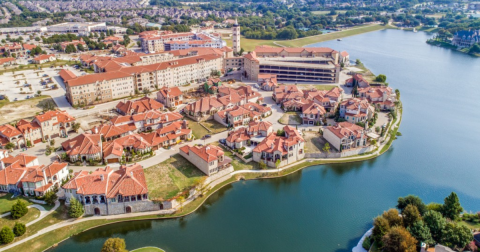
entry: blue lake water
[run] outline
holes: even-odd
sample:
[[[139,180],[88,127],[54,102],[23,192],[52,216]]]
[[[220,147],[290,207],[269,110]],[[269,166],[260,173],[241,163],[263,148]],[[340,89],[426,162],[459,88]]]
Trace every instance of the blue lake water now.
[[[397,198],[409,194],[419,195],[425,202],[441,202],[452,191],[456,191],[465,210],[480,211],[479,177],[480,133],[480,94],[480,59],[446,49],[428,45],[424,42],[431,35],[421,32],[417,33],[395,30],[384,30],[346,38],[341,41],[330,41],[314,45],[348,51],[352,60],[359,59],[376,74],[385,74],[391,87],[400,89],[404,114],[400,130],[402,134],[387,153],[373,160],[348,164],[316,166],[307,168],[292,175],[279,179],[239,182],[228,186],[216,193],[195,213],[180,219],[119,223],[93,229],[72,237],[49,251],[99,251],[104,241],[109,237],[125,238],[128,250],[146,246],[157,246],[169,252],[198,251],[351,251],[365,231],[371,227],[372,219],[385,210],[395,206]]]

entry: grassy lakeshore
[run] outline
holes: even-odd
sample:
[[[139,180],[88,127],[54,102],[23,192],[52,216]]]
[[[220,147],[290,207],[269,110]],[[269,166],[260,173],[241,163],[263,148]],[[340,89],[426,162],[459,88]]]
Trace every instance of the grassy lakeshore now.
[[[286,176],[296,172],[304,168],[312,166],[328,164],[349,163],[363,161],[375,158],[379,156],[388,150],[393,142],[395,135],[393,134],[387,143],[378,154],[372,155],[365,154],[343,159],[329,160],[309,160],[305,159],[292,166],[277,173],[252,173],[238,174],[211,189],[205,196],[197,198],[190,203],[184,206],[182,210],[169,215],[158,215],[154,214],[150,215],[115,219],[101,219],[89,220],[57,229],[41,235],[19,245],[5,251],[9,252],[24,251],[40,252],[45,250],[72,236],[90,229],[101,226],[114,223],[130,221],[177,218],[185,216],[194,212],[212,195],[223,187],[240,180],[269,179]],[[401,112],[398,118],[398,126],[400,126],[401,120]],[[88,219],[88,216],[83,219]],[[39,231],[37,228],[35,231]]]
[[[303,46],[315,43],[347,37],[369,32],[391,28],[392,27],[378,24],[373,24],[375,25],[370,25],[366,26],[358,27],[342,31],[329,33],[297,39],[293,40],[281,41],[275,41],[279,45],[289,47],[303,47]]]

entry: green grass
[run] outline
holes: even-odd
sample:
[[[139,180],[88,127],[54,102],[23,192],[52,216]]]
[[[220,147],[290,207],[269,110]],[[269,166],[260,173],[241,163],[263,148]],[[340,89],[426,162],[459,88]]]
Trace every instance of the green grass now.
[[[131,252],[165,252],[165,251],[159,248],[155,247],[145,247],[137,249],[130,251]]]
[[[177,154],[159,164],[149,167],[145,169],[145,176],[147,180],[147,184],[149,191],[149,198],[152,200],[165,200],[171,198],[184,191],[189,189],[194,186],[203,181],[206,177],[199,169],[179,154]]]
[[[10,212],[11,208],[19,199],[23,200],[26,204],[27,206],[33,204],[29,201],[21,198],[22,197],[11,198],[12,194],[7,194],[0,197],[0,214],[7,213],[5,212]]]
[[[40,212],[38,209],[34,208],[29,208],[27,214],[24,216],[18,219],[14,219],[10,216],[6,216],[2,218],[0,218],[0,227],[9,226],[7,227],[13,228],[16,222],[26,224],[36,219],[40,216]]]
[[[219,123],[214,120],[210,120],[201,122],[197,122],[186,117],[185,118],[188,122],[188,126],[192,129],[192,133],[195,137],[196,139],[200,139],[204,136],[208,134],[213,135],[211,134],[216,134],[227,130],[227,128],[223,125]],[[206,130],[207,127],[210,131]],[[205,127],[201,126],[204,125]]]
[[[231,164],[235,171],[240,170],[259,170],[260,168],[259,164],[256,162],[252,161],[248,163],[243,162],[243,161],[235,156],[231,151],[227,149],[223,146],[218,144],[219,143],[215,143],[213,144],[219,146],[223,149],[226,156],[231,158],[232,160]]]
[[[369,32],[386,29],[391,27],[382,25],[376,23],[375,25],[371,25],[359,27],[354,27],[354,28],[342,31],[324,34],[297,39],[293,40],[281,41],[277,41],[278,44],[289,47],[303,47],[303,46],[315,43],[347,37]]]
[[[273,43],[275,41],[271,40],[264,40],[254,39],[250,39],[243,37],[241,37],[241,48],[243,48],[246,52],[254,50],[256,46],[265,45],[276,47],[279,47]],[[232,41],[231,39],[226,39],[227,45],[227,46],[232,47],[233,42]]]

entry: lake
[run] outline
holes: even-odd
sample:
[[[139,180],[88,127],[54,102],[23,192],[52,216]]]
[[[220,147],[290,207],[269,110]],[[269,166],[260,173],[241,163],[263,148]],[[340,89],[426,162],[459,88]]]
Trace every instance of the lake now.
[[[422,32],[415,33],[397,30],[384,30],[346,38],[341,41],[331,41],[314,45],[348,51],[352,60],[359,59],[376,74],[385,74],[391,87],[400,89],[404,113],[400,131],[403,135],[394,141],[392,148],[382,156],[373,160],[349,164],[314,166],[283,178],[239,182],[228,186],[213,195],[197,212],[180,219],[120,223],[92,229],[66,240],[50,251],[99,251],[104,241],[109,237],[125,238],[128,250],[146,246],[156,246],[164,249],[168,252],[203,251],[351,251],[365,231],[371,227],[373,218],[394,205],[398,197],[413,194],[419,195],[426,203],[434,201],[441,202],[452,190],[457,193],[464,208],[475,212],[480,210],[480,194],[478,189],[480,174],[480,109],[474,106],[480,106],[480,59],[443,48],[431,46],[424,42],[431,36]]]

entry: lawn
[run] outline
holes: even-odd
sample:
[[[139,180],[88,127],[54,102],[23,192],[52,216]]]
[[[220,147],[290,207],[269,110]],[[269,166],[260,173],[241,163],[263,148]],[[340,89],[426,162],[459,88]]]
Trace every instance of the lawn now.
[[[3,194],[0,198],[0,214],[7,213],[5,212],[10,212],[11,208],[17,201],[17,200],[22,199],[18,197],[11,199],[12,194]],[[24,199],[21,200],[25,201],[27,206],[33,204],[29,201]]]
[[[2,74],[6,72],[16,72],[24,70],[29,70],[41,68],[48,68],[52,66],[72,65],[74,65],[78,63],[78,61],[72,61],[60,60],[56,60],[56,61],[44,63],[42,64],[32,64],[16,66],[13,68],[6,69],[4,70],[0,70],[0,74]]]
[[[301,124],[301,119],[299,115],[299,113],[293,112],[287,112],[279,119],[279,123],[286,125],[294,125]]]
[[[56,108],[56,104],[50,96],[43,95],[29,99],[9,102],[5,100],[0,100],[0,124],[3,124],[22,119],[32,117],[39,113],[43,111],[43,107],[42,104],[49,102],[54,104]]]
[[[130,251],[133,252],[165,252],[165,251],[159,248],[155,247],[145,247],[137,249]]]
[[[289,47],[302,47],[311,44],[346,37],[360,34],[385,29],[390,27],[378,24],[373,24],[375,25],[370,25],[359,27],[354,28],[342,31],[324,34],[297,39],[293,40],[281,41],[275,41],[279,44]]]
[[[279,47],[273,43],[275,41],[271,40],[264,40],[254,39],[250,39],[243,37],[241,37],[241,48],[243,48],[246,52],[254,50],[256,46],[265,45],[277,47]],[[231,39],[225,39],[227,43],[227,46],[232,47],[233,42],[232,41]]]
[[[34,208],[29,208],[27,214],[24,216],[18,219],[14,219],[10,216],[6,216],[2,218],[0,218],[0,227],[9,226],[7,227],[13,228],[16,222],[26,224],[36,219],[40,216],[40,212],[38,209]]]
[[[152,200],[165,200],[173,197],[183,191],[187,190],[203,181],[207,177],[202,172],[191,163],[179,154],[177,154],[163,162],[154,166],[149,167],[145,169],[145,176],[147,179],[147,184],[149,191],[149,198]]]
[[[192,132],[196,139],[200,139],[204,136],[208,134],[216,134],[227,130],[227,128],[221,124],[213,120],[210,120],[201,122],[197,122],[186,117],[184,118],[188,121],[188,125],[192,131]],[[210,131],[206,130],[207,127]]]
[[[219,146],[224,150],[225,156],[229,157],[233,160],[232,161],[231,163],[235,171],[240,170],[256,170],[260,169],[260,168],[257,162],[252,161],[248,163],[243,162],[243,161],[235,156],[232,152],[216,142],[212,144]]]

